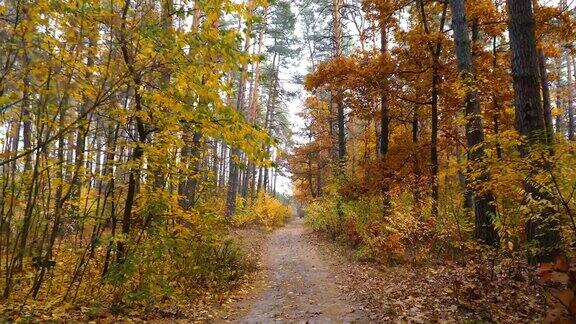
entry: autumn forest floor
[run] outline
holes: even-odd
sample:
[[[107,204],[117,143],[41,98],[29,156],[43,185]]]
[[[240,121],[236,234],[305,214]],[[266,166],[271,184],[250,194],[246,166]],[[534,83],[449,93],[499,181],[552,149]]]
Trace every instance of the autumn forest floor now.
[[[408,263],[396,266],[386,266],[354,260],[352,250],[328,241],[304,229],[302,220],[294,219],[285,226],[261,239],[260,270],[249,290],[229,300],[221,312],[213,318],[216,322],[259,323],[279,322],[302,323],[432,322],[443,321],[455,322],[468,321],[517,323],[522,322],[541,322],[545,315],[545,297],[529,272],[498,273],[488,282],[482,278],[481,270],[473,263],[464,266],[445,261],[416,266]]]
[[[307,230],[302,219],[293,218],[284,226],[271,232],[256,228],[234,229],[231,234],[242,242],[246,258],[254,264],[253,270],[235,290],[205,296],[186,305],[163,305],[149,315],[134,311],[116,315],[104,309],[93,317],[97,322],[108,323],[126,322],[239,323],[410,323],[444,322],[519,323],[571,323],[563,306],[557,309],[546,305],[561,304],[572,298],[559,290],[553,299],[540,284],[534,270],[518,260],[502,258],[492,264],[486,259],[475,259],[469,256],[456,260],[438,255],[430,256],[426,262],[413,262],[409,260],[395,264],[359,260],[354,249]],[[82,312],[68,316],[74,323],[88,320]]]

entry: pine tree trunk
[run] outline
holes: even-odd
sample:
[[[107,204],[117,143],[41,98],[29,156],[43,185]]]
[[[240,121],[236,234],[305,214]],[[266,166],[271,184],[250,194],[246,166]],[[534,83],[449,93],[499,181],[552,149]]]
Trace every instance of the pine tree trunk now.
[[[388,86],[388,81],[387,78],[382,81],[382,85],[380,91],[380,102],[381,106],[380,119],[380,125],[379,158],[383,161],[385,161],[389,150],[389,129],[390,119],[389,115]],[[386,56],[388,53],[388,43],[386,25],[384,19],[381,19],[380,25],[381,46],[380,51],[382,56]],[[386,216],[390,207],[390,202],[389,187],[387,183],[388,179],[384,179],[382,184],[383,206],[383,211]]]
[[[413,108],[412,125],[412,143],[414,147],[413,150],[413,164],[414,182],[413,186],[414,204],[414,213],[418,219],[421,215],[421,193],[420,188],[421,174],[418,155],[419,133],[419,119],[418,106],[415,105]]]
[[[535,33],[535,24],[531,0],[508,0],[510,45],[512,54],[512,73],[515,96],[516,125],[520,134],[528,138],[528,143],[521,148],[523,156],[527,157],[530,150],[547,143],[545,134],[546,130],[538,81],[538,62]],[[525,181],[524,188],[527,195],[527,202],[535,206],[536,211],[531,211],[526,226],[527,239],[535,245],[536,251],[529,256],[532,263],[552,261],[560,252],[560,234],[558,226],[557,211],[548,193],[531,179],[538,171],[544,171],[548,166],[544,160],[533,165],[534,169]]]
[[[450,0],[452,15],[452,25],[459,73],[462,83],[465,88],[465,101],[466,135],[468,150],[469,163],[481,163],[485,155],[483,144],[484,144],[484,136],[480,104],[476,89],[476,82],[473,69],[472,52],[469,35],[468,34],[464,0]],[[474,201],[476,224],[475,236],[489,245],[498,245],[498,235],[493,224],[493,219],[496,214],[496,210],[492,193],[488,191],[476,192]],[[484,182],[489,181],[489,175],[484,170],[479,177],[479,181]],[[467,180],[468,184],[474,181]]]
[[[543,106],[544,120],[546,128],[547,141],[551,146],[553,143],[554,135],[553,125],[552,112],[550,92],[548,74],[546,64],[546,58],[543,50],[539,49],[539,69],[540,83],[542,92],[543,100]]]
[[[568,80],[567,89],[568,98],[567,113],[567,125],[568,139],[574,142],[575,138],[574,111],[574,84],[573,71],[572,67],[573,67],[569,54],[565,54],[565,59],[567,66],[567,71],[568,75],[567,80]]]
[[[233,147],[230,152],[229,167],[229,173],[228,186],[226,208],[226,218],[230,220],[233,216],[235,212],[236,208],[236,199],[238,188],[238,166],[235,160],[239,158],[240,153],[240,149]]]
[[[497,96],[495,92],[493,92],[492,95],[493,120],[493,127],[494,135],[498,136],[500,132],[500,120],[501,108]],[[493,59],[492,66],[495,72],[497,70],[498,66],[497,38],[495,36],[492,43]],[[496,150],[498,159],[502,159],[503,155],[501,144],[497,142],[496,145]]]
[[[343,173],[344,171],[346,156],[346,131],[345,116],[343,100],[343,94],[341,90],[337,90],[333,97],[337,112],[338,142],[338,154],[339,172]],[[332,3],[333,9],[333,26],[334,48],[334,57],[340,57],[342,54],[342,17],[341,12],[343,1],[341,0],[333,0]]]
[[[240,149],[234,146],[230,155],[229,173],[229,177],[226,208],[226,218],[230,220],[235,213],[236,207],[236,195],[238,194],[239,176],[239,168],[238,163],[241,159]],[[244,103],[246,88],[246,84],[248,76],[247,68],[247,63],[244,63],[241,68],[239,79],[236,108],[239,113],[245,113],[244,108]],[[244,48],[244,53],[249,54],[251,41],[252,24],[248,24],[246,28]],[[254,9],[254,1],[249,1],[250,12],[253,13]]]
[[[564,108],[562,102],[562,93],[561,95],[562,89],[562,71],[561,64],[562,66],[562,61],[561,57],[556,59],[556,73],[557,75],[555,87],[555,104],[558,111],[556,118],[555,125],[555,130],[556,134],[563,134],[564,130],[562,118],[562,114],[560,112],[564,112]]]
[[[188,171],[187,175],[180,182],[178,188],[178,193],[180,197],[180,207],[186,210],[192,208],[196,201],[197,188],[199,180],[198,178],[200,166],[201,143],[202,135],[200,132],[192,130],[190,125],[185,125],[184,138],[185,145],[182,149],[181,155]]]

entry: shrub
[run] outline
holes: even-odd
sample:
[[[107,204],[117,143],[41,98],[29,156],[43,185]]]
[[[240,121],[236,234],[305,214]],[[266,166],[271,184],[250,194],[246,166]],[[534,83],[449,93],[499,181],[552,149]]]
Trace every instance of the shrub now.
[[[209,208],[200,203],[195,210],[187,211],[172,208],[165,204],[154,209],[155,217],[151,219],[148,228],[140,234],[140,238],[130,242],[130,252],[124,263],[111,268],[105,278],[105,283],[113,287],[114,294],[112,302],[112,308],[122,309],[126,306],[135,307],[161,307],[162,302],[177,300],[185,302],[207,293],[224,292],[236,286],[254,266],[254,261],[246,258],[239,244],[229,236],[227,223],[223,217],[217,212],[219,208]],[[143,211],[152,207],[147,206]],[[148,201],[150,205],[155,201]]]
[[[339,198],[335,195],[329,195],[312,202],[307,206],[305,214],[305,224],[313,231],[325,233],[335,239],[341,240],[357,249],[358,256],[363,259],[374,259],[385,262],[396,262],[404,258],[405,250],[405,241],[407,234],[420,224],[410,213],[400,213],[393,207],[385,216],[382,209],[382,203],[380,199],[371,197],[354,200],[337,202]],[[338,213],[338,205],[342,213]]]
[[[251,205],[248,203],[241,204],[242,208],[233,219],[233,224],[238,227],[242,227],[252,225],[261,226],[269,230],[283,225],[291,214],[291,209],[276,198],[264,193],[259,193]]]

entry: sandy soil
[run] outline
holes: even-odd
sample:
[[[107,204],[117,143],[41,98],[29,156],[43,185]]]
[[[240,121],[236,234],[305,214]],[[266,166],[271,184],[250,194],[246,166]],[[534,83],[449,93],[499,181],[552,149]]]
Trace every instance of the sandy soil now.
[[[264,271],[261,285],[253,295],[238,303],[237,308],[237,318],[228,321],[239,323],[268,323],[272,322],[295,323],[365,323],[370,322],[367,310],[354,302],[351,297],[343,292],[340,285],[342,274],[338,275],[334,265],[321,254],[316,245],[311,243],[303,227],[302,220],[296,218],[286,226],[271,234],[263,253]]]

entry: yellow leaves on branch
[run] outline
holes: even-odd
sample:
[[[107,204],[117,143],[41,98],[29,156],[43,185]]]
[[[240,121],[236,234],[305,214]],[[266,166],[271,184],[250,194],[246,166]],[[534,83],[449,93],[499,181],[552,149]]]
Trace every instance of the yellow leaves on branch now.
[[[474,0],[465,2],[468,21],[476,21],[483,26],[483,30],[491,37],[500,35],[507,29],[506,18],[506,13],[505,9],[497,7],[494,1],[490,0]]]
[[[570,11],[559,7],[541,6],[535,7],[536,31],[538,37],[541,43],[550,43],[555,45],[559,42],[571,42],[576,36],[576,20],[570,12]],[[542,49],[549,49],[557,46],[543,46]]]
[[[367,84],[376,87],[380,86],[385,79],[394,69],[394,64],[388,56],[383,56],[376,50],[371,52],[361,52],[351,56],[345,56],[337,57],[319,65],[316,71],[308,75],[305,81],[305,87],[307,91],[318,90],[334,91],[340,89],[353,89],[364,86]]]

